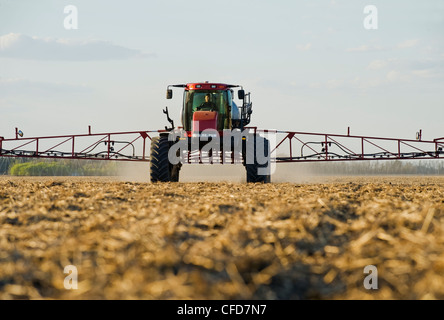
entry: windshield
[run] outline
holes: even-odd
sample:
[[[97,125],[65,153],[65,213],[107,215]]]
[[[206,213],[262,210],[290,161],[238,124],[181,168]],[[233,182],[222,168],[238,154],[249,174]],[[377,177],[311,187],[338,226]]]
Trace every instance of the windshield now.
[[[228,129],[230,128],[229,109],[229,101],[227,91],[196,90],[190,90],[184,92],[184,101],[183,124],[185,131],[191,131],[193,115],[194,111],[218,111],[218,130]]]

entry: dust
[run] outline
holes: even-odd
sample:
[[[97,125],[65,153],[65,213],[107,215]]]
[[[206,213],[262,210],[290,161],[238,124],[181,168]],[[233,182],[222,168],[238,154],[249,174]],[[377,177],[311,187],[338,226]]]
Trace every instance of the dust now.
[[[118,164],[117,176],[114,178],[118,181],[137,182],[150,182],[150,169],[149,162],[122,162]]]
[[[246,174],[245,167],[240,164],[217,164],[199,165],[187,164],[182,166],[180,173],[180,182],[223,182],[242,183],[246,182]],[[300,163],[297,164],[290,163],[286,164],[277,164],[274,168],[272,176],[272,182],[279,183],[289,182],[298,183],[316,183],[329,180],[324,176],[317,174],[313,167],[308,164]],[[149,163],[124,162],[119,164],[118,176],[116,177],[118,181],[139,182],[150,182]]]

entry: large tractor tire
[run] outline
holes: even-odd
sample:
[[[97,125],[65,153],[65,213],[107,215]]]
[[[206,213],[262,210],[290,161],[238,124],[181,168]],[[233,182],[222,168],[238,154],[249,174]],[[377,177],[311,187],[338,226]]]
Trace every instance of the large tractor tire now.
[[[153,138],[151,142],[150,172],[151,182],[178,182],[179,178],[180,164],[176,165],[171,164],[168,158],[168,154],[171,144],[169,140],[167,135],[161,135],[161,136]]]
[[[247,183],[271,183],[271,175],[270,152],[269,141],[265,138],[258,135],[253,135],[248,138],[255,140],[253,146],[244,145],[243,151],[244,159],[244,163],[246,170],[246,179]],[[263,164],[258,162],[256,150],[258,147],[264,151],[258,150],[263,153],[267,160]],[[265,174],[259,174],[259,169],[266,171]],[[254,159],[253,163],[249,163],[248,159]]]

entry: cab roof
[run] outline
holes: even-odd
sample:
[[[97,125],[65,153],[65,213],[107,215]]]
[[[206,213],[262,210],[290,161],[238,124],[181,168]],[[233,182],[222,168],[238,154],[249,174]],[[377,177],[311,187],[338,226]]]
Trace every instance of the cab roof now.
[[[202,82],[200,83],[191,83],[187,84],[186,83],[185,90],[225,90],[230,88],[239,87],[239,85],[234,85],[219,83]]]

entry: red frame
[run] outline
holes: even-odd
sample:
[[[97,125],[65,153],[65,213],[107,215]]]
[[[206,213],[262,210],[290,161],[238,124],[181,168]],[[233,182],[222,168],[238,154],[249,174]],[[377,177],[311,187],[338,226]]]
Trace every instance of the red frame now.
[[[276,142],[276,146],[271,151],[272,161],[277,163],[298,162],[307,162],[381,160],[438,159],[444,159],[444,137],[431,140],[421,140],[405,139],[350,135],[349,131],[347,135],[288,131],[265,130],[254,127],[247,127],[257,134],[274,134],[282,136]],[[138,131],[126,132],[100,133],[91,133],[91,127],[89,127],[88,134],[35,137],[19,137],[16,129],[16,138],[6,139],[0,136],[0,156],[9,157],[52,158],[95,160],[130,161],[137,161],[150,162],[147,153],[146,139],[152,140],[151,135],[169,132],[165,130]],[[34,143],[36,148],[23,154],[2,154],[1,150],[8,142],[25,142],[9,150],[13,151]],[[115,153],[119,153],[140,139],[142,139],[142,150],[137,150],[138,154],[130,158],[115,158]],[[96,144],[107,141],[107,151],[99,157],[84,156],[86,151]],[[125,142],[124,146],[115,152],[111,150],[111,144],[116,138],[123,135],[132,136],[129,142]],[[94,137],[98,139],[88,147],[82,149],[76,148],[76,143],[84,137]],[[298,144],[305,146],[313,153],[318,155],[315,157],[309,157],[297,154],[294,149]],[[348,156],[344,157],[332,156],[329,152],[329,142],[342,149]],[[70,144],[70,150],[69,155],[63,156],[51,154],[56,147]],[[43,140],[63,139],[63,141],[55,143],[43,151],[38,146]],[[318,144],[323,143],[326,147],[320,152],[306,143],[314,136]],[[365,150],[370,146],[380,151],[385,155],[379,157],[370,154],[365,154]],[[353,151],[353,147],[345,144],[338,139],[344,139],[360,146],[358,150]],[[390,149],[383,145],[384,142],[391,142],[395,144],[394,148]],[[286,156],[276,157],[277,152],[285,152]],[[190,160],[193,155],[187,156]],[[410,153],[414,155],[405,156]]]
[[[284,149],[284,142],[288,141],[288,157],[275,157],[277,162],[307,162],[316,161],[320,162],[331,161],[380,160],[402,160],[425,159],[444,159],[444,142],[444,138],[440,138],[432,140],[422,140],[420,136],[419,140],[408,139],[390,138],[350,135],[350,129],[347,135],[318,133],[284,131],[262,130],[252,127],[256,132],[271,133],[284,135],[284,137],[278,140],[275,148],[271,152],[272,155]],[[323,143],[323,151],[320,153],[311,147],[307,146],[312,152],[320,154],[314,158],[310,158],[295,154],[293,150],[294,148],[293,142],[295,141],[301,145],[307,145],[307,140],[303,137],[314,137],[319,137],[318,143]],[[346,151],[348,155],[346,158],[336,156],[331,156],[328,149],[330,142]],[[338,142],[338,137],[350,141],[354,140],[360,144],[359,152],[352,151],[351,147],[347,147],[342,143]],[[366,155],[365,152],[367,145],[371,145],[385,154],[384,156],[375,156],[374,154]],[[389,142],[396,143],[396,148],[389,150],[382,146],[381,142]],[[434,147],[433,151],[424,149],[425,146]],[[406,154],[416,152],[416,155],[408,156]],[[412,144],[422,145],[421,148]]]
[[[148,162],[147,152],[146,139],[152,140],[151,134],[156,133],[168,132],[165,130],[141,131],[102,133],[91,133],[91,128],[89,125],[88,134],[50,136],[36,137],[18,137],[16,128],[16,138],[8,139],[0,136],[0,156],[7,157],[18,157],[68,159],[99,160],[126,161],[141,161]],[[26,154],[2,154],[2,149],[5,143],[23,141],[24,143],[8,151],[14,151],[30,144],[35,143],[35,149],[26,152]],[[139,139],[143,139],[143,144],[142,149],[139,154],[134,157],[130,158],[125,157],[121,158],[114,158],[116,153],[119,153],[130,146]],[[102,142],[106,142],[107,148],[106,153],[100,157],[84,156],[85,151]],[[127,142],[125,145],[115,152],[111,150],[111,144],[116,138],[123,135],[128,136],[132,136],[132,141]],[[76,148],[76,142],[85,137],[98,137],[96,141],[85,148],[81,149]],[[54,149],[56,148],[70,143],[70,155],[66,156],[54,155]],[[65,139],[53,145],[43,151],[39,149],[39,145],[43,140]]]

